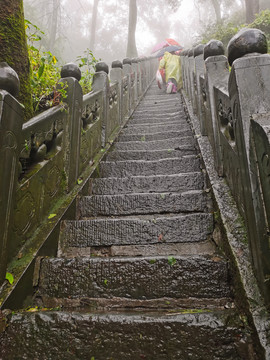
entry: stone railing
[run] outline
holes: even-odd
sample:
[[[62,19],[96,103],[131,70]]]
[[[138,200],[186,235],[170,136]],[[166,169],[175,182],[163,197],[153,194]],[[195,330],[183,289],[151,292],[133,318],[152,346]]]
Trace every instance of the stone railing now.
[[[23,267],[27,266],[27,251],[21,250],[28,247],[33,253],[32,238],[45,237],[52,231],[52,226],[48,226],[44,234],[39,231],[41,224],[53,222],[58,213],[58,209],[65,204],[65,200],[80,191],[80,186],[89,174],[89,167],[94,166],[109,147],[153,79],[158,65],[156,59],[144,58],[140,59],[124,59],[123,63],[115,60],[109,73],[109,67],[103,62],[97,64],[92,86],[93,91],[83,97],[80,81],[80,69],[74,64],[67,64],[62,68],[60,83],[64,84],[67,95],[62,104],[55,107],[35,117],[23,124],[22,108],[15,98],[18,91],[19,82],[16,73],[3,62],[0,67],[0,99],[0,230],[0,285],[5,278],[7,264],[15,260],[22,261],[25,256]],[[39,239],[36,250],[41,247],[43,240]]]
[[[225,178],[247,229],[249,243],[256,275],[261,290],[265,300],[269,304],[270,298],[270,158],[270,57],[267,53],[267,43],[265,35],[257,29],[245,29],[232,38],[228,46],[228,59],[224,54],[224,48],[221,42],[213,40],[205,45],[199,45],[193,49],[184,51],[181,56],[184,92],[190,100],[194,113],[199,119],[202,136],[207,136],[213,150],[215,166],[218,175]]]

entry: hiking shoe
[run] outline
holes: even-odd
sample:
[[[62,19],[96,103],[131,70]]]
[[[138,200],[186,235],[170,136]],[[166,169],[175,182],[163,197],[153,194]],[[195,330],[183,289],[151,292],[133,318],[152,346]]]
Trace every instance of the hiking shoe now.
[[[166,93],[169,94],[172,92],[173,84],[171,81],[169,84],[168,82]]]

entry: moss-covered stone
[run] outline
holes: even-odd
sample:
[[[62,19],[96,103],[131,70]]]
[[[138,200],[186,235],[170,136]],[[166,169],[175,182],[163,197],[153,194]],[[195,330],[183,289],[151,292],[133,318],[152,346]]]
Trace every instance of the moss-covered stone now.
[[[30,84],[30,67],[25,31],[23,7],[23,0],[4,0],[1,2],[0,13],[0,61],[4,61],[16,71],[20,79],[20,91],[18,99],[25,107],[24,116],[24,121],[28,120],[33,114],[31,91]]]

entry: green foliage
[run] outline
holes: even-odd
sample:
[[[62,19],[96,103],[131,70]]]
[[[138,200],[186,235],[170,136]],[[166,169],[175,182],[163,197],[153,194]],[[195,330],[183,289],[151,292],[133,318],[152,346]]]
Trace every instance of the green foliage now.
[[[256,17],[253,23],[249,25],[250,27],[259,29],[265,33],[267,38],[268,44],[268,52],[270,48],[270,10],[268,9],[259,13]]]
[[[227,22],[225,21],[219,24],[214,25],[207,28],[206,29],[201,36],[200,41],[202,43],[206,43],[212,39],[221,40],[226,48],[230,40],[241,28],[246,27],[255,28],[259,29],[265,33],[268,41],[268,49],[270,44],[270,10],[264,10],[256,16],[256,18],[254,22],[250,24],[240,24],[235,21],[231,20]]]
[[[39,42],[44,34],[38,27],[27,20],[25,20],[25,25],[27,33],[28,47],[31,72],[30,71],[31,79],[31,86],[34,108],[34,112],[40,111],[59,104],[61,101],[61,97],[65,97],[66,92],[63,86],[56,89],[59,79],[60,68],[58,63],[58,59],[49,51],[43,51]]]
[[[93,76],[95,72],[95,64],[101,59],[96,59],[93,54],[91,50],[87,48],[88,49],[84,51],[84,55],[82,56],[78,56],[76,61],[78,62],[78,66],[80,67],[82,72],[82,76],[80,82],[83,92],[83,94],[89,93],[91,90],[91,88]]]
[[[176,260],[173,256],[169,256],[168,259],[168,264],[171,266],[175,265],[176,261]]]
[[[14,278],[12,274],[8,272],[7,271],[5,279],[9,281],[8,282],[12,285],[14,281]]]
[[[60,67],[59,60],[50,51],[46,51],[42,48],[41,41],[44,35],[43,31],[29,21],[25,19],[25,26],[27,35],[29,58],[30,62],[31,90],[35,112],[38,112],[63,103],[62,102],[66,96],[66,88],[63,83],[59,83],[60,77]],[[95,70],[94,66],[99,60],[95,58],[91,50],[87,49],[82,56],[77,57],[78,64],[82,71],[82,75],[80,83],[84,94],[90,92],[93,76]]]

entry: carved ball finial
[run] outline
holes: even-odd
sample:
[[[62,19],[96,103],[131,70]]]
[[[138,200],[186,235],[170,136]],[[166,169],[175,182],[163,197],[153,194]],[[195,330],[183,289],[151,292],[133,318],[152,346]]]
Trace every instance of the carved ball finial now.
[[[79,81],[80,81],[81,77],[81,71],[77,64],[73,63],[68,63],[64,65],[63,64],[61,71],[61,78],[73,77]]]
[[[126,58],[124,59],[123,60],[123,64],[127,64],[131,65],[132,62],[130,58]]]
[[[222,42],[218,40],[211,40],[205,45],[204,50],[204,59],[205,61],[208,57],[213,56],[224,55],[225,53],[224,46]]]
[[[263,54],[267,53],[267,40],[265,34],[261,30],[252,28],[250,29],[243,29],[238,32],[230,41],[228,45],[228,61],[230,65],[238,58],[251,53],[258,53]]]
[[[194,49],[194,57],[196,57],[203,54],[204,53],[204,49],[205,45],[201,44],[197,45]]]
[[[19,94],[20,85],[20,81],[18,76],[14,69],[13,69],[5,62],[0,62],[0,89],[5,90],[15,97]]]
[[[104,62],[98,62],[97,64],[96,62],[95,68],[96,72],[98,72],[102,71],[108,74],[109,73],[109,69],[108,65]]]
[[[138,63],[138,58],[132,58],[131,61],[133,63]]]
[[[193,57],[194,55],[194,49],[192,48],[190,49],[189,49],[188,53],[188,57]]]
[[[116,60],[112,62],[112,68],[123,68],[122,62],[118,60]]]

